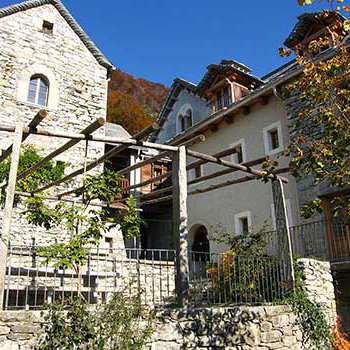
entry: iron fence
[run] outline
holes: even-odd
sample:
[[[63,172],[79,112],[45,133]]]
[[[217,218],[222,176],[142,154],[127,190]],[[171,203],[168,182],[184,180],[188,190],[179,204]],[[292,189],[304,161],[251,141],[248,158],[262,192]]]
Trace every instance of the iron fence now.
[[[303,257],[314,257],[329,261],[332,263],[341,262],[350,260],[350,225],[323,220],[292,227],[290,229],[293,254]]]
[[[224,253],[218,254],[198,252],[190,252],[190,298],[192,303],[199,304],[259,304],[283,301],[286,291],[286,282],[285,267],[282,260],[273,256],[248,256]]]
[[[5,309],[20,308],[36,308],[59,299],[74,298],[80,293],[89,303],[94,304],[106,302],[113,292],[123,292],[127,296],[139,296],[143,304],[158,304],[171,302],[174,298],[175,283],[174,278],[174,250],[144,250],[128,248],[124,249],[96,248],[89,251],[85,262],[79,269],[75,268],[63,270],[57,269],[54,265],[54,261],[46,264],[38,246],[11,246],[8,251],[5,298],[4,303]]]

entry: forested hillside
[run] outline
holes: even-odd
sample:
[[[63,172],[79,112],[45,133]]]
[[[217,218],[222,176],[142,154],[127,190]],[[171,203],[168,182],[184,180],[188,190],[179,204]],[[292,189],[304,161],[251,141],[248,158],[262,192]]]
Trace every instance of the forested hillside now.
[[[118,69],[113,72],[109,84],[107,121],[122,125],[130,134],[134,134],[146,126],[151,122],[154,121],[159,110],[169,89],[162,84],[151,82],[142,78],[136,78],[129,74],[125,73]]]

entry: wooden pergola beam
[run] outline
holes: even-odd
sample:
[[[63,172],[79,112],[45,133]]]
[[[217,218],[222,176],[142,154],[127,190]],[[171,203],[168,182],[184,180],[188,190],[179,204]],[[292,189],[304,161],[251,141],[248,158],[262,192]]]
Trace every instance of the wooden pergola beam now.
[[[83,167],[69,174],[64,177],[44,186],[32,192],[35,193],[41,192],[54,186],[56,186],[63,182],[67,181],[75,177],[91,170],[104,162],[112,157],[116,154],[121,152],[130,146],[124,144],[124,145],[117,146],[113,148],[99,158]],[[150,126],[142,130],[133,137],[136,142],[144,142],[138,140],[144,137],[149,133],[153,131],[153,123]],[[66,194],[62,194],[58,197],[64,196]],[[91,135],[86,135],[91,137]]]
[[[198,189],[188,192],[188,196],[196,195],[214,190],[232,185],[249,181],[253,180],[257,180],[256,176],[248,176],[234,180],[232,180],[219,184],[215,185],[211,185],[207,187],[202,189]],[[160,203],[162,202],[169,201],[172,199],[172,195],[168,195],[160,198],[152,199],[154,200],[145,201],[140,203],[139,206],[143,206],[147,205]],[[285,173],[289,171],[289,168],[283,168],[275,171],[276,174]]]
[[[187,155],[213,163],[225,166],[258,176],[263,176],[265,175],[261,171],[245,166],[244,165],[226,161],[214,156],[209,155],[195,151],[191,150],[187,150]],[[282,177],[279,177],[283,183],[288,183],[288,179]],[[272,174],[271,174],[267,176],[270,179],[276,179],[276,175]]]
[[[47,115],[47,112],[44,110],[39,110],[39,111],[34,117],[30,123],[28,124],[28,128],[34,128],[38,126],[41,122]],[[12,152],[13,146],[13,144],[11,144],[6,150],[1,153],[0,158],[0,163],[6,159]],[[30,135],[28,134],[23,134],[22,138],[22,142]]]
[[[55,201],[61,201],[71,203],[82,203],[82,201],[80,201],[75,198],[66,198],[62,199],[58,196],[54,196],[46,195],[43,196],[41,195],[28,192],[15,191],[15,195],[22,196],[20,197],[35,198],[42,198],[46,200]],[[103,203],[99,202],[91,202],[90,205],[92,206],[105,207],[109,207],[115,209],[125,209],[124,206],[109,206]]]
[[[45,163],[49,161],[58,155],[62,153],[75,145],[81,141],[82,140],[71,140],[66,143],[48,155],[28,169],[22,173],[17,176],[17,180],[24,178],[36,170]],[[90,134],[95,131],[101,127],[105,124],[105,119],[103,118],[99,118],[96,120],[88,126],[83,130],[82,129],[81,134],[87,135]]]
[[[145,137],[145,134],[140,134],[143,136],[138,140],[131,138],[130,139],[111,137],[105,137],[90,135],[85,135],[77,133],[73,133],[57,131],[43,129],[41,128],[30,128],[26,127],[22,130],[24,134],[31,134],[52,137],[65,138],[70,139],[85,140],[97,142],[116,144],[121,144],[127,146],[141,146],[146,148],[159,150],[162,151],[167,151],[178,152],[178,147],[174,146],[159,144],[146,141],[141,141],[141,138]],[[12,125],[4,124],[0,124],[0,131],[14,132],[16,128]]]
[[[135,184],[130,186],[125,189],[129,190],[142,187],[162,179],[172,176],[172,171],[163,174],[145,181],[138,184]],[[232,154],[235,150],[236,152],[236,148],[230,148],[219,152],[213,155],[213,156],[218,157],[223,157]],[[187,165],[186,169],[189,170],[197,167],[203,164],[207,163],[207,161],[203,160],[199,160],[194,162]]]
[[[187,183],[188,186],[211,179],[239,171],[238,169],[229,168],[223,170],[206,175],[197,178],[189,181]],[[150,192],[150,193],[134,196],[134,198],[138,199],[151,197],[160,194],[173,191],[172,190],[172,186],[171,186],[160,189]],[[258,165],[265,161],[267,159],[264,157],[248,162],[242,164],[248,167]],[[125,202],[127,200],[122,198],[121,202]]]
[[[171,155],[173,153],[169,151],[164,151],[166,152],[162,152],[155,156],[149,158],[137,163],[127,167],[117,172],[122,175],[123,175],[137,169],[149,164],[153,163],[160,159],[164,158]],[[205,140],[205,136],[201,134],[179,145],[189,147],[199,142],[203,142]]]
[[[198,189],[188,192],[188,196],[193,195],[205,193],[210,191],[237,184],[253,180],[259,180],[254,176],[248,176],[233,180],[231,180],[227,181],[219,184],[211,185],[204,188]],[[275,171],[275,174],[279,174],[288,172],[290,168],[283,168]]]

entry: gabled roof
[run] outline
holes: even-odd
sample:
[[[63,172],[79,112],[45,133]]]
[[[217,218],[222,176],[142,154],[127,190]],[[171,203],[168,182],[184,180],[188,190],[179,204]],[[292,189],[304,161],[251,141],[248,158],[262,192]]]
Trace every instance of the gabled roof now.
[[[201,90],[210,87],[214,81],[217,75],[221,73],[225,73],[229,72],[238,73],[250,79],[255,88],[263,83],[259,78],[255,76],[250,74],[251,69],[243,64],[234,60],[223,60],[218,64],[212,64],[207,67],[207,71],[198,85],[197,90]]]
[[[299,21],[297,22],[292,31],[287,38],[284,43],[285,46],[292,49],[297,45],[304,39],[308,32],[310,28],[314,25],[318,25],[326,27],[332,23],[337,19],[342,20],[347,19],[337,12],[332,11],[327,15],[321,16],[319,12],[311,13],[313,12],[308,12],[304,13],[297,17]]]
[[[157,116],[156,121],[160,127],[155,133],[153,133],[150,139],[154,140],[160,131],[172,109],[172,108],[176,101],[180,93],[183,89],[187,89],[195,93],[196,88],[197,86],[193,83],[181,78],[175,78],[169,92],[168,93],[160,111]]]
[[[61,2],[60,0],[30,0],[24,2],[5,7],[0,9],[0,18],[14,14],[19,12],[24,11],[37,7],[49,4],[53,5],[70,26],[87,48],[92,54],[101,66],[105,67],[109,72],[113,67],[112,63],[106,58],[80,26],[69,12]]]

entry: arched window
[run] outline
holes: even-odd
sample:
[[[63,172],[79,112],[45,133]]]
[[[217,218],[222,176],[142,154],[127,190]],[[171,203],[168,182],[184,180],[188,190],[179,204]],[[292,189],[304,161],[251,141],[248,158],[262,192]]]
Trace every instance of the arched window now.
[[[181,132],[182,132],[189,128],[193,125],[192,116],[192,110],[190,109],[188,109],[184,115],[180,114],[179,116],[179,120]]]
[[[49,89],[49,85],[48,81],[46,77],[42,75],[33,75],[30,79],[28,93],[27,101],[31,103],[37,104],[43,106],[47,106],[48,97]]]

